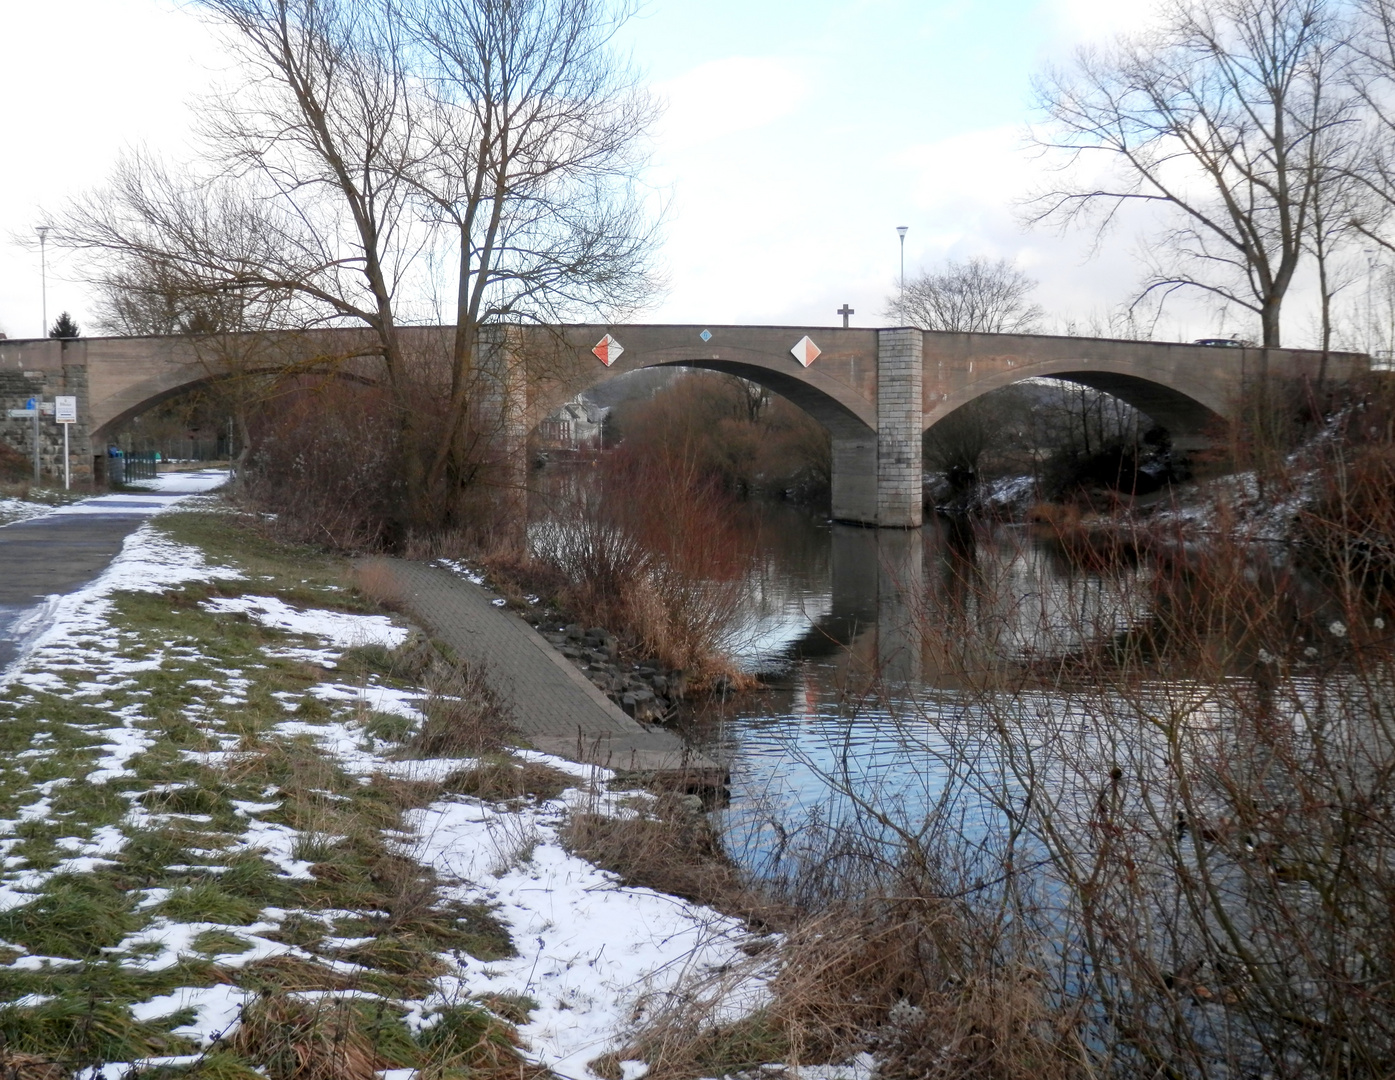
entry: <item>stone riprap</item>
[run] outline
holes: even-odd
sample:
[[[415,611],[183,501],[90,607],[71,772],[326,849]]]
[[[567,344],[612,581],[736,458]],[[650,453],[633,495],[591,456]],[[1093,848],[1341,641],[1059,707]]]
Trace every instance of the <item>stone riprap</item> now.
[[[578,623],[549,629],[546,625],[538,625],[539,633],[626,714],[643,723],[662,723],[671,718],[674,706],[686,698],[688,690],[687,673],[668,669],[656,663],[621,663],[619,656],[619,642],[615,635],[601,627],[585,628]]]

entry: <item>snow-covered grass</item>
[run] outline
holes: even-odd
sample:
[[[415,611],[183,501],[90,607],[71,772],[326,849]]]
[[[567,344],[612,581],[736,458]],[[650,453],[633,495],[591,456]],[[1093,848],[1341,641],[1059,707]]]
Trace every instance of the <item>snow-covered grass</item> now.
[[[398,677],[391,649],[412,647],[410,628],[373,610],[351,589],[345,566],[324,554],[270,544],[229,514],[208,509],[163,514],[134,532],[100,579],[34,614],[23,652],[0,684],[0,996],[0,1052],[48,1056],[88,1077],[123,1077],[135,1062],[161,1065],[161,1075],[276,1076],[286,1055],[330,1055],[321,1074],[351,1077],[450,1065],[485,1075],[518,1075],[525,1061],[576,1078],[690,976],[726,972],[723,1007],[735,1016],[764,1000],[764,975],[741,948],[749,938],[741,921],[651,890],[630,887],[565,850],[558,837],[573,805],[616,810],[611,774],[521,749],[490,766],[548,770],[559,778],[548,794],[496,803],[464,794],[473,759],[412,759],[408,747],[426,691]],[[642,813],[647,795],[633,794],[619,813]]]
[[[26,499],[9,496],[0,496],[0,525],[8,524],[25,520],[51,512],[52,508],[45,504]]]
[[[25,484],[13,488],[21,494],[0,495],[0,526],[41,517],[81,515],[115,515],[144,517],[168,509],[190,495],[211,491],[227,482],[227,470],[204,469],[194,471],[161,473],[155,479],[131,485],[134,490],[88,495],[81,491],[56,488],[30,488]]]

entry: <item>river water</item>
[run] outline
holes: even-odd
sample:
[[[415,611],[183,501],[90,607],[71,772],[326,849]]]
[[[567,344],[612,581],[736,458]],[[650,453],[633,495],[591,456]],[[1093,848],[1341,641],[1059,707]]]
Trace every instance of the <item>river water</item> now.
[[[751,506],[757,528],[746,618],[731,640],[732,652],[762,682],[759,688],[711,705],[688,729],[691,740],[731,762],[731,803],[719,813],[728,848],[737,860],[755,873],[780,873],[782,860],[830,843],[830,833],[855,821],[865,838],[870,809],[898,827],[914,827],[945,793],[954,773],[968,764],[992,772],[990,728],[976,671],[1005,658],[1018,662],[1053,655],[1138,625],[1148,618],[1133,583],[1140,572],[1092,574],[1064,557],[1055,543],[1021,526],[976,527],[938,519],[917,530],[877,530],[837,524],[789,505]],[[959,809],[961,827],[974,831],[997,815],[988,805]],[[1039,694],[1016,694],[1016,706],[1055,708]]]

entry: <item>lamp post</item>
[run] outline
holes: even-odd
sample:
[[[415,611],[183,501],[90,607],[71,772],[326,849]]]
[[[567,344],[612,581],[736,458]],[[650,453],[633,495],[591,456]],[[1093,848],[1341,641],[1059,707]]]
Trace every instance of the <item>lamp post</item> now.
[[[51,226],[42,225],[35,228],[40,240],[41,250],[41,292],[42,312],[41,337],[47,336],[48,330],[46,307],[46,236]]]
[[[896,227],[900,243],[900,269],[899,292],[899,302],[901,319],[905,320],[904,303],[904,287],[905,283],[904,262],[905,238],[909,228],[905,225]]]
[[[1377,261],[1375,249],[1366,247],[1363,251],[1367,262],[1366,301],[1367,312],[1366,343],[1367,352],[1374,355],[1376,351],[1376,322],[1373,303],[1373,287]]]

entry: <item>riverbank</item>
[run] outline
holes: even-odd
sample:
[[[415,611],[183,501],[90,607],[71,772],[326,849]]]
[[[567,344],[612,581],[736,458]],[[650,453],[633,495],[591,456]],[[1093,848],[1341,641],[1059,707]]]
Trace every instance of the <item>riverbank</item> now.
[[[753,935],[742,920],[644,888],[631,887],[568,851],[573,821],[646,820],[657,815],[658,797],[619,785],[613,771],[518,747],[497,697],[446,662],[426,637],[364,597],[346,560],[267,541],[248,520],[210,498],[194,509],[166,511],[134,532],[106,574],[60,603],[47,629],[7,673],[0,699],[6,755],[0,785],[6,863],[0,881],[1,1063],[25,1076],[246,1076],[403,1077],[466,1070],[470,1076],[585,1075],[586,1063],[612,1050],[685,973],[746,965]],[[730,998],[738,1012],[762,1000],[765,975],[754,970]]]

